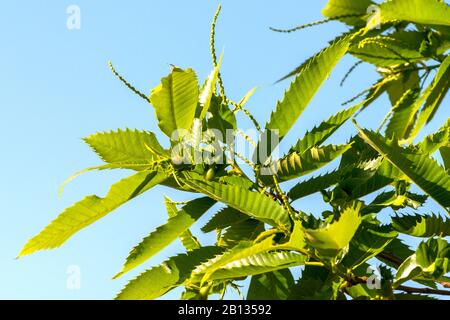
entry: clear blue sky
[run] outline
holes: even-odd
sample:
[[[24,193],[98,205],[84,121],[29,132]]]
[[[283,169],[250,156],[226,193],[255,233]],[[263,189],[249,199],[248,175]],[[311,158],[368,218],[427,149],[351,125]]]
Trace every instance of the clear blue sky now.
[[[107,61],[112,60],[119,71],[142,91],[149,92],[169,70],[169,64],[194,68],[203,80],[211,70],[209,50],[209,25],[219,1],[143,0],[127,1],[85,0],[65,1],[61,0],[35,1],[2,1],[0,16],[2,45],[0,51],[0,140],[2,148],[0,163],[3,172],[0,184],[1,205],[0,240],[0,298],[47,299],[111,299],[132,276],[183,249],[177,242],[138,270],[118,280],[109,280],[120,268],[129,250],[143,237],[167,219],[162,196],[167,195],[176,200],[188,199],[168,189],[156,188],[74,236],[60,249],[38,253],[18,260],[14,259],[26,240],[47,225],[62,209],[89,194],[103,195],[111,184],[127,172],[88,173],[66,187],[62,198],[58,200],[57,191],[62,181],[77,170],[101,163],[80,139],[97,131],[128,127],[158,131],[152,108],[130,92],[116,80],[107,67]],[[268,26],[289,27],[321,18],[320,10],[327,1],[265,1],[247,0],[243,1],[224,1],[217,33],[217,47],[225,52],[222,70],[228,95],[237,100],[253,86],[261,86],[248,105],[263,124],[289,82],[272,85],[276,80],[323,47],[345,28],[337,22],[289,35],[271,32]],[[292,131],[287,143],[294,141],[294,137],[340,109],[341,103],[377,80],[374,68],[364,66],[356,71],[342,90],[338,83],[354,60],[346,56]],[[376,127],[389,106],[385,98],[358,119],[360,123],[369,127]],[[81,30],[66,29],[66,7],[76,3],[81,9]],[[71,264],[81,267],[81,290],[66,289],[66,270]],[[320,213],[319,197],[311,197],[297,204],[305,211]],[[342,143],[356,131],[349,123],[334,140]],[[448,115],[442,112],[430,126],[436,129]],[[204,243],[214,240],[212,236],[200,238]],[[166,297],[178,298],[179,290]],[[439,208],[431,204],[431,209],[437,212]],[[204,219],[193,230],[197,232]]]

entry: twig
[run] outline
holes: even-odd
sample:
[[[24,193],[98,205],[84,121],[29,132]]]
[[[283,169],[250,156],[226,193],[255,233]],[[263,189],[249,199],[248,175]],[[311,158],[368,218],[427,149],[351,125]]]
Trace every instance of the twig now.
[[[401,259],[386,252],[382,252],[378,254],[379,257],[388,261],[392,263],[397,267],[399,267],[403,262]]]
[[[273,178],[275,189],[277,193],[281,198],[283,203],[287,210],[292,221],[295,221],[295,215],[290,205],[289,200],[280,187],[279,184],[278,178],[274,175]]]
[[[400,286],[395,289],[396,290],[398,290],[403,291],[407,293],[415,293],[426,294],[441,295],[450,296],[450,291],[442,290],[438,289],[424,288],[417,288],[405,286]]]

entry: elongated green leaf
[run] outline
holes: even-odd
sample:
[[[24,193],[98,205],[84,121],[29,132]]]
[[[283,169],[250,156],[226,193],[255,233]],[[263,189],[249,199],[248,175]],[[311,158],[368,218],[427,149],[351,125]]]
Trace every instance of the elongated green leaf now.
[[[425,237],[427,238],[436,236],[445,237],[450,236],[450,220],[437,215],[424,216],[418,215],[404,215],[402,216],[398,216],[392,217],[392,224],[395,229],[400,232],[406,234],[417,237]]]
[[[190,230],[188,228],[188,230],[184,232],[180,235],[180,239],[183,245],[186,249],[188,251],[192,251],[192,250],[200,248],[201,246],[197,238],[193,236]],[[175,203],[167,197],[165,197],[165,203],[169,218],[175,217],[180,211],[178,209]]]
[[[288,193],[288,197],[294,201],[301,198],[308,196],[326,189],[333,186],[333,185],[337,184],[340,176],[339,171],[333,171],[320,176],[318,176],[310,179],[299,183],[294,186]]]
[[[448,172],[450,169],[450,148],[449,146],[445,146],[440,148],[440,152],[444,163],[445,168]]]
[[[229,175],[218,178],[219,182],[224,183],[228,185],[233,185],[237,186],[250,190],[254,187],[254,182],[253,182],[246,177],[238,175]]]
[[[379,7],[380,13],[379,15],[374,15],[372,19],[368,24],[367,28],[371,29],[380,23],[384,23],[402,20],[422,24],[450,26],[450,8],[444,1],[430,0],[392,0],[383,2]]]
[[[156,161],[167,156],[165,151],[152,132],[125,129],[127,130],[122,130],[107,132],[103,132],[92,135],[83,140],[100,156],[102,160],[117,167],[138,170],[143,170],[149,167]]]
[[[228,263],[212,274],[210,279],[215,280],[231,279],[263,274],[292,267],[303,265],[309,259],[304,255],[287,251],[267,252],[253,255]]]
[[[418,98],[420,93],[419,89],[411,89],[406,92],[392,109],[392,115],[385,132],[387,136],[392,137],[396,137],[400,139],[406,138],[412,128],[408,124],[413,120],[416,115],[417,110],[411,107]]]
[[[210,103],[209,111],[211,115],[208,119],[208,129],[213,129],[217,130],[221,133],[222,137],[216,137],[217,140],[222,141],[226,141],[227,135],[230,131],[233,132],[237,127],[235,114],[224,104],[221,98],[213,96]],[[233,143],[230,141],[230,137],[228,137],[227,143]]]
[[[299,241],[293,240],[284,245],[275,245],[273,241],[274,236],[270,236],[262,241],[257,243],[249,241],[244,241],[220,255],[206,262],[195,269],[190,280],[192,282],[223,279],[239,278],[244,276],[260,274],[303,264],[308,260],[308,256],[287,251],[284,249],[295,247]]]
[[[275,172],[280,182],[291,180],[313,172],[329,164],[351,148],[351,144],[335,146],[336,145],[330,145],[322,147],[313,147],[302,153],[294,152],[289,154],[281,160],[277,161],[272,171]],[[261,180],[270,185],[271,176],[261,176]]]
[[[414,128],[411,134],[409,141],[410,143],[412,141],[423,127],[426,124],[432,119],[434,115],[437,111],[449,90],[450,86],[450,56],[448,56],[442,63],[433,81],[425,91],[420,101],[420,106],[425,100],[425,104],[417,118],[417,121],[414,122]]]
[[[282,269],[282,270],[266,273],[259,275],[253,276],[251,280],[247,295],[247,300],[285,300],[289,297],[291,288],[293,287],[295,283],[292,275],[289,269]]]
[[[160,265],[152,268],[144,272],[134,279],[129,282],[116,297],[117,300],[148,300],[155,299],[163,295],[172,289],[182,284],[188,278],[196,266],[221,253],[221,249],[217,247],[203,247],[188,253],[176,256],[169,259]]]
[[[338,129],[360,108],[360,105],[356,105],[356,106],[349,108],[338,113],[334,115],[327,120],[323,122],[317,127],[314,128],[306,133],[303,138],[298,141],[292,149],[294,151],[300,152],[304,152],[308,150],[313,147],[321,145],[323,143]]]
[[[252,219],[247,219],[247,220],[240,222],[234,224],[224,230],[221,234],[220,238],[216,244],[222,247],[233,247],[242,241],[251,240],[255,240],[264,230],[264,224],[258,220]]]
[[[444,208],[447,210],[450,206],[450,177],[440,165],[433,159],[412,149],[407,149],[399,147],[395,141],[387,140],[377,133],[359,128],[360,134],[363,139],[388,160],[412,181]]]
[[[300,70],[298,75],[285,94],[284,99],[277,104],[276,111],[271,114],[270,121],[266,124],[266,129],[271,130],[279,130],[279,136],[281,140],[292,127],[319,89],[323,83],[329,76],[335,66],[348,50],[352,36],[347,36],[335,42],[318,54],[307,61]]]
[[[241,212],[261,221],[269,224],[273,226],[290,226],[290,219],[287,211],[277,203],[266,196],[257,192],[253,192],[238,186],[234,186],[213,182],[199,181],[188,177],[185,181],[190,187],[209,196],[214,199],[230,206]]]
[[[448,119],[444,126],[436,132],[425,137],[423,141],[418,144],[418,146],[423,153],[432,155],[435,152],[441,148],[446,146],[450,144],[450,119]]]
[[[121,272],[114,277],[118,277],[138,266],[152,257],[163,249],[183,234],[187,230],[209,209],[214,205],[215,201],[206,197],[190,201],[176,215],[170,218],[165,225],[159,227],[149,235],[137,246],[129,253],[123,268]]]
[[[412,279],[419,277],[432,280],[437,280],[450,271],[450,244],[446,241],[442,239],[434,239],[432,238],[425,242],[421,242],[416,252],[406,260],[399,268],[396,275],[394,285],[397,286],[406,281]]]
[[[363,197],[379,190],[393,183],[401,174],[399,170],[386,160],[381,157],[378,157],[367,161],[360,162],[355,165],[349,164],[341,178],[341,180],[338,185],[339,189],[343,190],[346,194],[351,196],[354,200]]]
[[[334,281],[332,273],[326,267],[312,266],[306,266],[300,278],[292,289],[289,298],[291,300],[332,300],[343,297],[338,292],[339,286]]]
[[[240,106],[244,106],[250,99],[256,91],[258,88],[259,87],[254,87],[248,91],[239,102],[238,105]]]
[[[348,246],[356,232],[361,222],[360,211],[361,207],[361,203],[357,202],[352,206],[347,207],[342,213],[338,221],[333,222],[325,227],[318,229],[305,229],[305,235],[306,239],[309,244],[320,251],[323,255],[335,255],[340,250]]]
[[[194,283],[207,281],[212,279],[211,277],[215,272],[231,263],[262,253],[268,252],[275,249],[273,240],[273,236],[255,244],[251,241],[244,241],[224,253],[213,258],[199,266],[193,271],[190,281]]]
[[[384,250],[384,249],[394,238],[398,236],[398,233],[388,226],[379,226],[371,225],[363,222],[350,243],[349,250],[342,263],[349,268],[355,268],[359,266],[377,255]]]
[[[178,129],[182,129],[189,130],[193,122],[199,99],[199,91],[197,79],[195,73],[192,69],[183,70],[179,68],[174,67],[171,73],[168,77],[162,79],[160,85],[153,90],[151,95],[150,100],[156,111],[156,115],[159,121],[159,126],[164,133],[169,137]]]
[[[248,219],[248,216],[231,207],[226,207],[217,212],[208,222],[203,228],[202,226],[202,231],[206,233],[216,230],[224,229],[236,223],[242,222]]]
[[[180,235],[180,239],[183,245],[187,251],[191,251],[197,249],[201,247],[201,245],[198,239],[194,236],[190,230],[189,230]]]
[[[360,300],[372,300],[376,299],[377,295],[380,296],[380,295],[376,293],[380,291],[379,290],[373,289],[369,289],[367,285],[365,284],[360,284],[352,286],[346,290],[348,295],[349,295],[353,298],[351,299]]]
[[[398,210],[403,208],[410,207],[416,209],[424,205],[428,198],[427,196],[406,192],[404,194],[400,194],[394,191],[384,192],[378,195],[370,204],[370,205],[363,209],[363,213],[375,213],[379,212],[383,209],[390,207],[394,210]]]
[[[366,23],[366,19],[364,19],[364,16],[369,13],[368,10],[369,7],[374,4],[371,0],[361,0],[357,1],[351,0],[329,0],[326,5],[322,11],[322,14],[326,17],[332,19],[339,18],[339,20],[349,25],[363,27]]]
[[[383,251],[383,255],[377,255],[377,259],[383,262],[387,265],[391,267],[396,269],[410,256],[415,252],[407,245],[401,240],[399,238],[395,238],[388,244],[386,246]],[[392,258],[388,259],[385,256],[385,255]]]
[[[387,91],[390,101],[393,106],[397,105],[400,99],[404,96],[407,91],[416,89],[420,87],[420,78],[418,70],[406,70],[397,75],[395,80],[391,81],[387,87]]]
[[[222,55],[219,60],[218,65],[213,69],[200,93],[199,98],[200,105],[202,108],[201,110],[200,119],[204,119],[208,111],[211,104],[211,100],[216,91],[216,85],[222,60]]]
[[[39,250],[56,248],[60,246],[75,233],[93,223],[130,200],[140,195],[163,181],[168,177],[165,174],[152,171],[141,171],[112,185],[106,196],[103,198],[93,195],[89,196],[65,210],[43,230],[33,238],[29,240],[20,253],[19,256],[27,255]]]

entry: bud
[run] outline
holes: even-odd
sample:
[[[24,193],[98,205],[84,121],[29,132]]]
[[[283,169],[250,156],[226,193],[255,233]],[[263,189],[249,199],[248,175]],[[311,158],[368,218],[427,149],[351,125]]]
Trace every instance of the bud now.
[[[211,168],[209,168],[205,175],[205,180],[208,181],[212,181],[215,177],[215,171]]]

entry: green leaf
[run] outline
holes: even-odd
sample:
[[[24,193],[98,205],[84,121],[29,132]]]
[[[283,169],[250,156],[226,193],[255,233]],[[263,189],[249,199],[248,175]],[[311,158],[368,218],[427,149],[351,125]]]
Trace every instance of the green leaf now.
[[[445,147],[450,144],[450,119],[448,119],[444,126],[436,132],[425,137],[424,139],[418,146],[422,152],[431,155],[438,150],[443,147]]]
[[[360,212],[361,208],[361,202],[356,202],[351,206],[347,207],[342,213],[339,219],[319,229],[305,229],[305,238],[309,244],[325,255],[335,255],[342,249],[348,246],[356,232],[361,222]]]
[[[233,279],[239,279],[248,276],[252,276],[297,266],[303,265],[309,259],[304,255],[287,251],[280,251],[276,252],[269,252],[257,254],[233,261],[223,266],[223,267],[212,274],[210,279],[216,280]]]
[[[187,204],[174,216],[169,219],[166,224],[159,227],[149,235],[130,252],[123,267],[121,272],[114,277],[116,278],[138,266],[152,257],[170,244],[178,238],[185,232],[207,211],[215,204],[215,201],[209,198],[206,197],[197,199],[191,201]]]
[[[360,105],[356,105],[356,106],[346,109],[334,115],[327,120],[323,122],[318,126],[307,132],[304,137],[299,140],[292,149],[294,151],[301,152],[305,152],[313,147],[321,145],[323,143],[338,129],[360,108]]]
[[[393,230],[390,226],[379,226],[363,223],[358,230],[350,243],[349,250],[342,263],[344,265],[349,268],[356,268],[377,255],[384,250],[384,249],[392,240],[398,236],[398,233]]]
[[[402,139],[408,137],[409,133],[412,128],[408,124],[413,120],[416,115],[417,110],[411,107],[415,102],[418,98],[420,93],[420,89],[414,88],[416,89],[411,89],[406,92],[392,109],[392,115],[387,127],[385,133],[388,137],[396,137]]]
[[[129,282],[116,297],[117,300],[149,300],[158,298],[181,284],[188,279],[191,273],[196,266],[222,252],[221,248],[215,247],[203,247],[188,253],[176,256],[169,259],[160,265],[152,268],[144,272],[134,279]]]
[[[221,236],[217,243],[218,246],[225,247],[233,247],[242,241],[251,240],[255,240],[264,230],[264,224],[258,220],[252,219],[247,219],[247,220],[233,224],[222,232]]]
[[[347,294],[351,296],[353,300],[374,300],[381,295],[379,295],[380,290],[374,289],[369,289],[367,285],[365,284],[358,284],[352,286],[348,288],[346,288]]]
[[[199,91],[198,84],[195,72],[191,69],[184,70],[174,67],[170,75],[162,79],[160,85],[153,89],[150,100],[156,111],[156,115],[158,119],[160,128],[169,138],[178,129],[189,130],[193,122],[199,99]]]
[[[374,4],[371,0],[361,0],[357,1],[351,0],[329,0],[326,5],[322,11],[322,14],[326,17],[330,19],[337,19],[349,25],[354,26],[363,27],[366,23],[364,17],[368,12],[368,7]],[[353,17],[345,17],[347,16],[355,16]]]
[[[289,297],[290,300],[333,300],[339,298],[343,298],[342,294],[339,294],[339,282],[335,279],[330,271],[324,267],[314,266],[306,266],[302,273],[301,277],[293,288]]]
[[[419,100],[418,107],[420,107],[425,100],[425,104],[419,114],[417,120],[413,119],[415,121],[410,123],[410,125],[415,125],[408,142],[413,141],[416,136],[423,127],[426,124],[430,122],[442,103],[450,87],[450,56],[448,56],[442,63],[432,83],[428,87],[425,91],[422,96]]]
[[[280,182],[288,181],[305,175],[313,172],[329,164],[351,148],[351,144],[347,144],[345,145],[329,145],[322,147],[313,147],[302,153],[294,152],[289,154],[275,163],[272,172],[275,172]],[[270,184],[271,176],[260,176],[261,180],[267,184]]]
[[[230,206],[241,212],[270,225],[284,227],[285,228],[290,226],[290,220],[289,213],[280,205],[266,196],[257,192],[253,192],[238,186],[227,185],[215,182],[206,182],[187,177],[185,183],[192,188],[209,196],[214,199]]]
[[[271,272],[253,276],[251,280],[247,295],[247,300],[286,300],[290,294],[291,287],[295,284],[294,280],[291,273],[288,269],[282,269],[282,270]]]
[[[399,101],[404,95],[408,91],[416,88],[420,88],[420,78],[418,70],[406,70],[397,75],[396,80],[391,81],[387,87],[387,92],[389,96],[390,101],[393,106],[397,105]]]
[[[336,184],[337,184],[340,176],[339,171],[333,171],[323,175],[311,178],[311,179],[301,182],[295,185],[287,194],[289,198],[293,201],[308,196],[326,189],[331,187]]]
[[[254,186],[254,182],[253,182],[247,177],[246,177],[239,175],[231,174],[233,175],[230,175],[219,177],[219,182],[229,185],[232,185],[239,186],[248,190],[251,190]]]
[[[208,222],[208,223],[203,226],[201,230],[206,233],[211,232],[215,230],[219,230],[224,229],[234,224],[242,222],[248,219],[248,216],[233,208],[229,207],[225,207],[216,213]]]
[[[213,95],[209,111],[211,115],[208,119],[208,129],[214,129],[219,131],[223,138],[218,140],[222,141],[226,141],[227,135],[227,130],[235,130],[237,126],[235,114],[223,103],[221,98],[214,96]],[[232,143],[228,139],[227,143]]]
[[[441,156],[443,160],[445,168],[448,172],[450,169],[450,147],[448,146],[444,146],[446,147],[441,147],[440,150]]]
[[[363,213],[377,213],[386,208],[390,207],[394,210],[398,210],[403,208],[410,207],[416,209],[424,205],[428,198],[427,196],[421,195],[416,194],[408,192],[401,194],[395,191],[391,191],[389,192],[384,192],[378,195],[370,204],[370,205],[363,209]]]
[[[425,40],[424,34],[417,31],[405,31],[401,30],[382,36],[378,35],[378,34],[372,37],[367,37],[356,43],[350,48],[349,52],[359,59],[379,67],[391,67],[408,63],[415,63],[427,58],[422,54],[420,50],[422,42]]]
[[[239,102],[238,105],[242,107],[243,106],[247,103],[256,91],[258,88],[259,87],[254,87],[248,91]]]
[[[387,140],[377,133],[359,128],[360,134],[363,139],[403,173],[413,182],[418,185],[421,189],[447,210],[450,206],[450,177],[440,165],[433,159],[412,149],[407,149],[399,147],[395,141]]]
[[[288,251],[276,251],[284,248],[273,244],[273,236],[258,243],[250,241],[244,241],[220,255],[206,262],[198,267],[194,271],[190,280],[192,282],[204,282],[208,280],[230,279],[244,277],[250,275],[255,275],[303,264],[307,261],[308,257]]]
[[[425,237],[427,238],[436,236],[445,237],[450,236],[450,220],[437,215],[424,216],[418,215],[404,215],[402,216],[396,216],[392,217],[392,224],[395,229],[401,233],[402,233],[417,237]]]
[[[436,280],[443,276],[450,271],[450,244],[446,241],[442,239],[434,239],[432,238],[425,242],[420,243],[416,252],[405,261],[399,268],[396,275],[394,286],[397,286],[406,281],[419,277],[432,280]]]
[[[29,240],[18,256],[24,256],[39,250],[50,249],[56,248],[60,246],[75,233],[93,223],[130,200],[138,196],[164,181],[167,177],[165,174],[152,171],[141,171],[112,185],[106,196],[103,198],[93,195],[87,197],[65,210],[43,230],[33,238]]]
[[[347,164],[342,170],[341,180],[338,185],[338,189],[342,190],[353,199],[357,199],[363,197],[379,190],[393,183],[397,179],[400,174],[399,170],[397,169],[386,160],[381,157],[377,157],[372,159],[359,162],[355,161],[356,165],[351,163]]]
[[[193,236],[190,230],[188,228],[188,230],[182,233],[180,237],[180,239],[183,245],[186,249],[188,251],[192,251],[192,250],[200,248],[201,246],[197,238]],[[178,209],[176,205],[172,200],[167,197],[165,197],[165,203],[169,218],[175,217],[180,211]]]
[[[380,12],[379,16],[375,15],[368,24],[367,29],[371,29],[381,23],[393,22],[401,20],[408,21],[420,24],[450,26],[450,7],[445,2],[434,0],[392,0],[384,2],[379,6]]]
[[[115,131],[98,133],[85,138],[84,141],[99,155],[101,159],[107,163],[115,165],[120,168],[138,170],[144,170],[153,165],[154,162],[162,158],[167,157],[167,153],[159,143],[154,133],[146,131],[130,130],[131,129],[119,130]]]
[[[353,35],[344,37],[335,42],[315,56],[309,59],[300,69],[297,77],[286,92],[282,101],[278,102],[276,109],[271,115],[270,120],[266,125],[266,130],[278,130],[280,140],[285,136],[295,123],[317,92],[323,83],[330,75],[335,66],[348,50]]]
[[[209,76],[206,82],[199,95],[199,100],[202,110],[200,115],[200,119],[204,119],[206,115],[209,110],[211,104],[211,100],[216,91],[216,85],[219,74],[220,67],[222,60],[222,54],[217,65],[213,70]]]
[[[404,243],[403,241],[398,238],[394,238],[383,250],[383,255],[377,255],[377,259],[383,262],[387,265],[393,268],[397,269],[401,263],[414,253],[409,246]],[[392,259],[386,259],[385,255],[394,258]]]
[[[195,283],[200,282],[202,283],[209,280],[213,280],[212,276],[215,272],[231,263],[262,253],[268,252],[275,249],[272,236],[256,244],[252,241],[244,241],[220,255],[219,255],[200,265],[194,270],[189,281]]]

